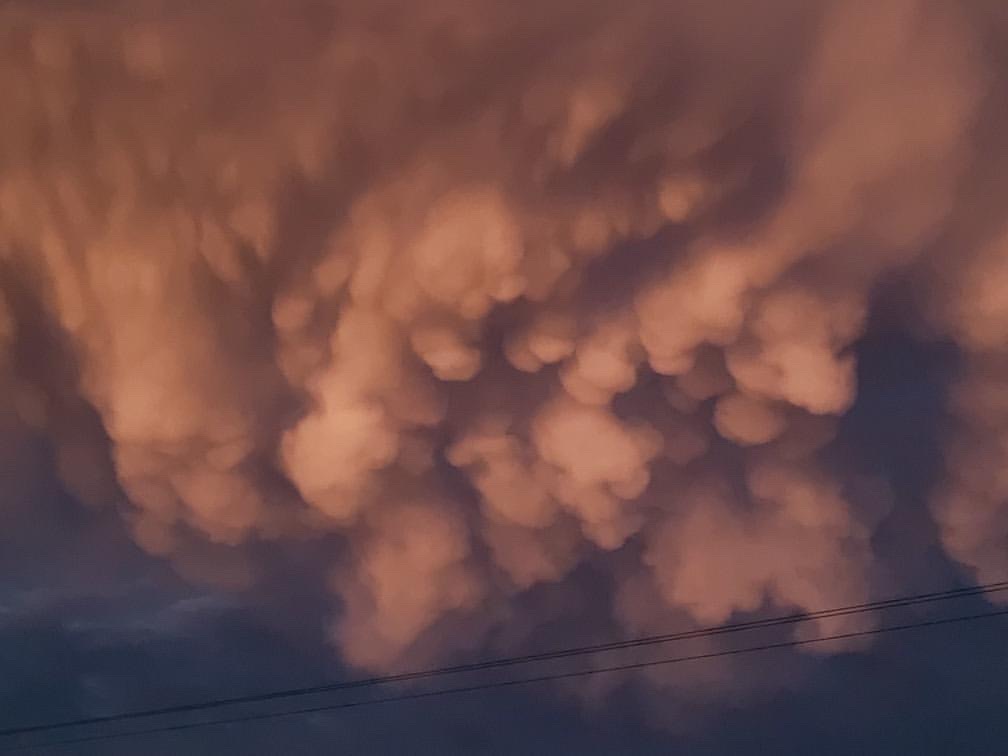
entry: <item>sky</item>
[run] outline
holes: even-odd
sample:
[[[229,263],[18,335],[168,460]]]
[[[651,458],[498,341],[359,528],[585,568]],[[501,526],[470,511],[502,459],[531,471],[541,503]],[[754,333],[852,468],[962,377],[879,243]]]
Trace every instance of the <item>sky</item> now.
[[[1000,2],[770,0],[765,3],[443,0],[422,4],[393,0],[29,3],[0,4],[0,569],[0,728],[275,690],[817,610],[1008,579],[1008,214],[1008,14]],[[598,666],[845,633],[846,640],[463,695],[70,746],[52,753],[742,753],[994,753],[1005,738],[1005,618],[871,636],[887,625],[996,610],[1004,592],[923,608],[855,615],[581,661]]]

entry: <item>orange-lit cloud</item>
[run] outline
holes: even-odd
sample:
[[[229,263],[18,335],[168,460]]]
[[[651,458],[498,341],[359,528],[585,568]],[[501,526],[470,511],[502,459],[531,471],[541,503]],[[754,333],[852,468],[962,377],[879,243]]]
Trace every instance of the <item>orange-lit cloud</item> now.
[[[861,601],[871,592],[873,526],[818,453],[857,396],[854,344],[863,334],[874,291],[895,275],[919,282],[923,325],[961,345],[966,366],[950,406],[958,420],[934,514],[950,556],[990,580],[1008,572],[1008,405],[1000,388],[1008,374],[1008,245],[1003,228],[964,234],[961,205],[996,75],[986,53],[985,11],[916,0],[776,2],[732,13],[693,2],[595,3],[365,2],[335,0],[198,9],[149,3],[126,14],[115,2],[76,12],[8,3],[0,13],[0,379],[5,413],[62,449],[57,474],[84,499],[118,499],[136,543],[192,576],[201,544],[239,551],[249,543],[338,535],[346,547],[326,567],[338,606],[332,640],[354,664],[382,669],[459,642],[438,623],[469,627],[472,643],[535,586],[561,584],[582,564],[612,565],[614,623],[643,628],[674,615],[705,624],[769,606],[802,610]],[[99,419],[85,433],[52,386],[40,386],[23,363],[27,301],[64,344],[71,396]],[[107,449],[104,468],[81,449]]]

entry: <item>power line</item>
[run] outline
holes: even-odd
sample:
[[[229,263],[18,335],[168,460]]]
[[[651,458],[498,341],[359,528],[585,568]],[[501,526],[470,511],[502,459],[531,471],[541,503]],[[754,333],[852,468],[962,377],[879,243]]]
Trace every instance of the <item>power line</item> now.
[[[11,728],[0,730],[0,737],[46,732],[77,727],[156,717],[172,714],[189,713],[235,705],[264,702],[330,692],[342,691],[519,665],[662,644],[678,641],[740,632],[917,605],[958,598],[988,594],[1008,590],[1008,580],[979,585],[893,598],[798,614],[794,614],[665,634],[646,636],[605,643],[488,660],[480,662],[433,668],[333,683],[234,697],[86,718]]]
[[[53,742],[7,747],[2,752],[13,752],[31,749],[50,748],[131,737],[182,731],[207,727],[307,715],[384,704],[418,700],[449,695],[469,693],[585,677],[600,674],[641,670],[646,668],[809,645],[826,642],[858,638],[971,621],[1008,615],[1008,609],[989,612],[937,619],[838,634],[808,639],[801,639],[706,653],[566,672],[404,694],[371,699],[353,701],[275,712],[268,712],[178,724],[131,731],[99,734]]]

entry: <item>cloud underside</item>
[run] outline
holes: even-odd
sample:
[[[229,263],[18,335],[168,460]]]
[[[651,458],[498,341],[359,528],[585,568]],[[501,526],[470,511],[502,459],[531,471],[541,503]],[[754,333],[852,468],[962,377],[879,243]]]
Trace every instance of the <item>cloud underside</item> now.
[[[352,665],[381,668],[479,643],[545,585],[563,586],[583,564],[607,570],[612,586],[597,597],[615,624],[640,633],[677,617],[708,625],[767,606],[811,610],[863,601],[872,594],[873,534],[886,502],[861,500],[822,454],[857,395],[855,353],[878,287],[898,278],[914,291],[903,318],[927,338],[955,342],[962,360],[948,402],[945,470],[930,502],[944,551],[978,581],[1008,575],[1008,225],[1005,221],[1003,11],[911,0],[762,3],[753,8],[694,2],[323,2],[99,5],[86,10],[7,4],[0,17],[0,434],[9,439],[43,438],[51,447],[50,470],[83,505],[118,507],[137,544],[195,578],[213,579],[204,547],[250,554],[254,543],[334,538],[331,562],[321,566],[334,597],[333,642]],[[818,631],[844,631],[850,618],[822,621]]]

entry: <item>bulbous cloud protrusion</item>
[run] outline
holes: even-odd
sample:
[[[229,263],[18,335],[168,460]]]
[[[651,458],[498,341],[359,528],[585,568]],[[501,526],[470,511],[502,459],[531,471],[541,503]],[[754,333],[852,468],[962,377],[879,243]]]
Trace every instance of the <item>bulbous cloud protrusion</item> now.
[[[859,509],[840,473],[820,459],[858,394],[855,349],[880,291],[896,277],[918,286],[921,303],[904,318],[956,342],[964,361],[949,408],[957,421],[933,508],[946,552],[987,579],[1004,570],[1006,413],[999,388],[1006,375],[1005,240],[997,179],[976,179],[977,134],[1007,133],[984,122],[1003,75],[988,64],[982,10],[913,0],[773,1],[752,9],[661,2],[521,5],[494,1],[295,2],[261,13],[213,7],[130,9],[114,1],[81,13],[6,7],[0,14],[0,413],[52,444],[64,485],[85,500],[117,499],[136,542],[191,577],[218,572],[234,585],[253,578],[251,544],[331,538],[340,543],[325,566],[338,610],[331,636],[350,663],[378,669],[476,644],[546,587],[575,595],[579,568],[608,576],[594,597],[617,624],[674,616],[703,624],[772,606],[806,610],[864,600],[872,591],[872,520]],[[65,381],[42,381],[24,341],[29,323],[52,335]],[[1003,136],[988,137],[987,156],[1004,150]],[[213,563],[207,549],[235,557]]]

